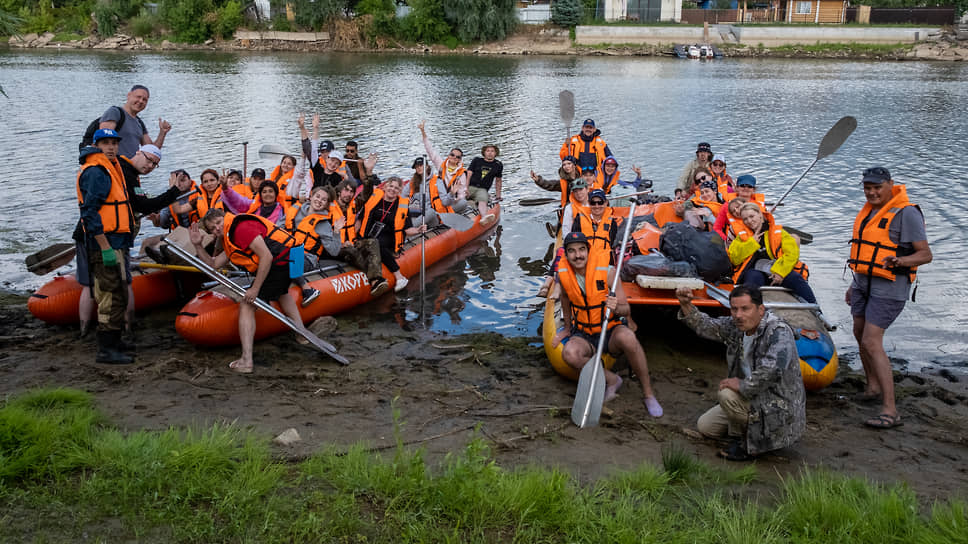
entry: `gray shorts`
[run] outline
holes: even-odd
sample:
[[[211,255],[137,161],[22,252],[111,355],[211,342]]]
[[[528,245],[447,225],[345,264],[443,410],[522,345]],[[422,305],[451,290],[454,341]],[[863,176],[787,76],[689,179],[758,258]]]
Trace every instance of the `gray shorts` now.
[[[867,297],[866,292],[855,287],[851,289],[850,303],[851,313],[853,317],[863,317],[865,321],[886,330],[898,317],[906,304],[906,300],[896,300],[879,297]]]
[[[484,189],[480,187],[472,186],[468,186],[467,193],[467,200],[488,203],[489,197],[488,190]]]

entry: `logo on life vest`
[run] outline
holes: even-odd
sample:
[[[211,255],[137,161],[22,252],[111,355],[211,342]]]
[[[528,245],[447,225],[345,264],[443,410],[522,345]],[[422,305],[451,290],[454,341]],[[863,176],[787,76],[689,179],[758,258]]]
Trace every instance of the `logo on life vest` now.
[[[347,276],[339,277],[334,278],[332,283],[336,294],[341,294],[355,289],[364,285],[369,285],[365,273],[361,272],[357,272]]]

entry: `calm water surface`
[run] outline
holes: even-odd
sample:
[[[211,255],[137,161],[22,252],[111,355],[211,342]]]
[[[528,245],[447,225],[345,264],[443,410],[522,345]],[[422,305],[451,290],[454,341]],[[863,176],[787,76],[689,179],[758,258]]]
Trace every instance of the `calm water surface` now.
[[[0,165],[0,278],[7,289],[26,290],[38,287],[50,278],[29,275],[22,264],[25,256],[51,243],[68,240],[77,218],[75,187],[77,143],[86,125],[110,104],[121,104],[132,83],[146,84],[153,93],[143,117],[154,136],[161,115],[175,126],[165,143],[163,166],[143,180],[150,194],[165,190],[168,170],[184,167],[197,177],[203,168],[242,167],[242,141],[249,141],[249,168],[275,166],[254,153],[262,144],[275,143],[298,149],[298,112],[322,112],[324,136],[340,146],[348,139],[359,140],[362,152],[380,151],[377,173],[407,175],[413,158],[423,152],[416,124],[424,118],[437,148],[462,147],[469,160],[486,143],[498,143],[505,166],[505,209],[498,235],[434,269],[427,319],[434,330],[453,332],[493,330],[512,335],[532,335],[541,321],[533,306],[549,241],[542,223],[553,219],[551,207],[527,208],[514,205],[522,197],[548,196],[527,179],[531,168],[548,177],[558,166],[557,152],[567,131],[558,116],[558,91],[569,88],[576,96],[576,119],[594,117],[625,173],[633,163],[642,167],[660,193],[670,194],[679,171],[702,140],[727,157],[728,172],[755,174],[764,193],[778,197],[814,158],[820,138],[842,115],[854,115],[860,126],[838,153],[818,163],[777,215],[780,221],[815,234],[816,242],[803,248],[803,258],[811,267],[811,282],[828,316],[841,327],[834,335],[842,352],[855,353],[843,293],[849,283],[843,267],[853,218],[863,199],[858,175],[864,167],[886,165],[924,210],[935,261],[922,269],[917,297],[887,334],[889,354],[916,364],[967,365],[968,347],[963,331],[968,327],[968,277],[963,264],[967,167],[964,158],[968,132],[968,67],[964,64],[749,60],[725,60],[703,63],[661,58],[427,57],[332,54],[139,54],[0,50],[0,82],[10,98],[0,98],[0,142],[7,153]],[[390,308],[376,305],[370,311],[394,310],[415,321],[420,315],[416,295]]]

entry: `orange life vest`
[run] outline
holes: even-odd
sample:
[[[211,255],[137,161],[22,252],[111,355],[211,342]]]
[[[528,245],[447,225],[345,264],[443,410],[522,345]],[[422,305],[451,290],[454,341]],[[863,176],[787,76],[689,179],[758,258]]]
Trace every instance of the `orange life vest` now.
[[[170,231],[179,226],[186,228],[190,227],[193,223],[198,222],[203,214],[203,212],[199,212],[199,202],[202,200],[197,192],[188,199],[188,204],[191,208],[189,212],[181,214],[175,213],[175,203],[168,206],[168,210],[172,219]],[[193,179],[189,191],[195,189],[202,190]],[[182,220],[182,215],[186,217],[187,223]]]
[[[653,213],[653,216],[657,224],[660,228],[669,223],[678,223],[683,221],[683,218],[679,216],[675,213],[675,201],[661,203],[656,206]]]
[[[728,224],[727,228],[728,232],[727,238],[729,238],[729,234],[732,234],[732,239],[738,238],[744,241],[748,239],[751,234],[745,224],[741,219],[734,216],[727,209],[726,216]]]
[[[566,257],[560,259],[556,275],[570,303],[573,329],[591,335],[600,333],[602,323],[604,319],[606,299],[609,293],[608,277],[609,257],[607,253],[590,249],[586,263],[584,287],[584,291],[579,287],[578,279],[570,266]],[[609,319],[608,330],[620,323],[619,318],[613,314]]]
[[[250,200],[255,199],[256,195],[256,191],[250,188],[249,179],[250,178],[246,178],[244,182],[232,186],[232,190],[245,197]]]
[[[223,246],[231,262],[246,269],[252,273],[256,273],[258,266],[258,257],[250,248],[240,248],[233,243],[232,239],[236,227],[242,222],[252,220],[260,221],[267,228],[267,233],[263,238],[273,257],[274,261],[289,248],[294,246],[294,238],[290,233],[278,227],[263,217],[249,214],[242,214],[235,216],[226,212],[225,219],[225,227],[223,233]]]
[[[769,230],[764,239],[766,243],[762,244],[765,248],[770,259],[778,259],[783,255],[782,246],[782,240],[783,230],[781,225],[775,224],[772,216],[764,218],[765,225]],[[759,252],[758,250],[748,257],[735,271],[733,277],[734,283],[738,283],[739,279],[747,268],[755,264],[753,260]],[[791,273],[799,273],[804,280],[808,280],[809,276],[809,270],[806,264],[799,260],[794,266]]]
[[[85,163],[81,166],[77,176],[76,186],[78,203],[83,205],[83,197],[80,187],[80,177],[86,169],[93,166],[99,166],[105,169],[111,180],[111,187],[108,195],[98,211],[102,225],[103,234],[120,233],[131,233],[134,217],[122,171],[117,161],[111,161],[102,153],[93,153],[85,157]]]
[[[579,230],[585,235],[591,247],[590,251],[603,251],[611,253],[612,249],[611,240],[612,233],[618,228],[618,222],[617,218],[613,216],[613,211],[611,207],[606,207],[605,211],[600,221],[596,222],[593,221],[589,210],[583,210],[576,214],[573,226],[571,231]]]
[[[356,199],[352,199],[347,207],[347,211],[344,213],[341,207],[335,203],[331,204],[330,210],[334,224],[339,218],[345,218],[345,224],[340,230],[340,238],[343,243],[353,242],[356,238],[355,226],[356,218]]]
[[[606,194],[609,194],[611,190],[617,183],[620,178],[620,173],[617,168],[611,177],[610,177],[606,183],[605,176],[604,167],[601,167],[597,173],[596,180],[593,185],[594,186],[588,190],[600,189],[604,190]]]
[[[289,195],[288,189],[291,183],[295,168],[284,174],[280,174],[281,167],[278,164],[272,171],[268,179],[274,181],[277,185],[279,189],[279,193],[277,198],[283,206],[289,208],[299,203],[298,192],[298,188],[295,195]]]
[[[894,184],[892,191],[893,197],[872,215],[872,206],[867,202],[855,219],[852,236],[848,265],[856,274],[878,277],[894,281],[898,274],[907,274],[912,283],[916,277],[917,267],[897,267],[890,269],[884,267],[883,258],[893,256],[902,257],[914,252],[900,247],[890,240],[889,231],[891,223],[896,215],[906,207],[917,206],[908,200],[905,184]]]
[[[571,182],[560,177],[559,181],[561,190],[561,206],[562,210],[568,203],[571,195],[569,188]]]
[[[431,204],[436,211],[442,213],[454,213],[453,207],[443,206],[437,186],[437,181],[445,171],[441,168],[430,180],[428,188]],[[465,171],[464,167],[460,166],[449,179],[443,181],[448,192],[453,188]]]
[[[325,257],[325,249],[321,240],[315,229],[317,224],[324,221],[334,221],[331,212],[331,208],[323,212],[313,212],[302,219],[294,231],[294,235],[295,244],[304,246],[305,251],[312,253],[320,257]]]
[[[727,194],[734,194],[729,191],[730,188],[733,188],[734,184],[733,180],[730,175],[726,173],[724,168],[723,175],[718,175],[712,172],[712,178],[717,184],[719,193],[725,200]]]
[[[760,205],[760,208],[766,212],[765,203],[765,195],[761,193],[754,193],[751,202],[755,202]],[[728,202],[733,199],[739,197],[738,193],[735,192],[722,195],[725,201]]]
[[[197,211],[200,218],[204,218],[208,210],[215,208],[224,209],[221,199],[221,186],[217,186],[214,192],[210,196],[201,186],[199,187],[200,195],[197,201]]]
[[[394,252],[399,251],[405,236],[405,221],[408,214],[409,198],[398,197],[396,214],[395,212],[392,225],[395,235],[395,239]],[[364,206],[361,226],[359,235],[365,238],[368,231],[371,219],[371,214],[379,202],[383,199],[384,191],[378,188],[375,188],[372,195],[367,201]],[[385,228],[392,226],[385,224]]]
[[[578,159],[580,164],[582,161],[582,155],[593,154],[597,157],[594,164],[598,169],[606,158],[605,154],[606,142],[599,136],[595,136],[589,143],[581,138],[580,134],[576,134],[565,141],[560,150],[559,155],[561,160],[568,156],[572,156]]]
[[[723,204],[718,202],[708,201],[702,199],[698,196],[694,196],[690,200],[695,207],[703,207],[707,208],[711,210],[714,216],[717,216],[719,213]]]

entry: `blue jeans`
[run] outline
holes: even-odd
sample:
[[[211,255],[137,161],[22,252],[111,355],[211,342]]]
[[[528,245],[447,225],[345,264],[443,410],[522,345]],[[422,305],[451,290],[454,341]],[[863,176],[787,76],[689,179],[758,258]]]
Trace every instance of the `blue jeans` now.
[[[790,289],[793,293],[809,303],[817,303],[816,298],[808,283],[797,272],[790,272],[781,282],[780,286]],[[753,286],[762,287],[767,283],[768,277],[766,273],[749,267],[739,278],[739,283]]]

